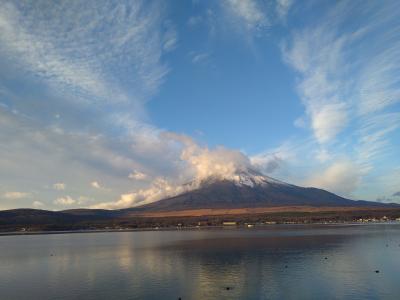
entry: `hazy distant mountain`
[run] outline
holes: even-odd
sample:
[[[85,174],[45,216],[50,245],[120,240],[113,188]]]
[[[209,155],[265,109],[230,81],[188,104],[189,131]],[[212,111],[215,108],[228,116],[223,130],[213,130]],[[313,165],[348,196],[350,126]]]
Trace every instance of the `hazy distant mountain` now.
[[[383,206],[379,203],[364,201],[356,201],[344,198],[330,192],[316,188],[309,188],[301,187],[283,182],[264,175],[254,170],[239,171],[238,173],[228,178],[212,177],[202,181],[196,189],[186,192],[182,194],[128,210],[143,211],[164,211],[187,210],[207,208],[239,208],[262,207],[287,206],[314,206],[318,207],[327,206]]]

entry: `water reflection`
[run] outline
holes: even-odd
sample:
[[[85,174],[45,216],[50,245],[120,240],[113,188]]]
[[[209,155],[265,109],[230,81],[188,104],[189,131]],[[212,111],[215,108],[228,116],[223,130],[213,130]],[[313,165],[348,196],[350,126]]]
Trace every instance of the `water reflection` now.
[[[3,299],[111,299],[197,299],[307,299],[324,298],[333,299],[396,298],[400,291],[396,280],[400,266],[400,225],[373,226],[316,227],[274,227],[264,230],[233,230],[107,233],[0,237],[0,288]],[[381,273],[374,273],[377,268]]]
[[[192,271],[192,282],[196,283],[190,291],[192,297],[198,299],[205,299],[214,297],[258,299],[263,298],[287,298],[291,295],[297,295],[302,283],[302,279],[307,271],[307,266],[316,261],[321,262],[320,269],[326,263],[324,258],[339,245],[345,242],[351,236],[343,235],[331,235],[327,236],[254,236],[250,237],[246,236],[197,240],[180,242],[167,246],[160,247],[159,252],[174,257],[177,265],[188,265]],[[311,297],[307,287],[303,292],[304,296]],[[290,289],[287,285],[296,285],[296,291]],[[312,272],[307,277],[313,277]],[[160,256],[157,252],[154,256]]]

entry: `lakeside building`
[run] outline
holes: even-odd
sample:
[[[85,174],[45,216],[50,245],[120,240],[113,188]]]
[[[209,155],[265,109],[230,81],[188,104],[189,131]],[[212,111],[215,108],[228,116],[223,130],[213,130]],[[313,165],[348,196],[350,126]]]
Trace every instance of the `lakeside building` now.
[[[236,226],[237,224],[237,222],[233,221],[226,221],[221,225],[226,226]]]

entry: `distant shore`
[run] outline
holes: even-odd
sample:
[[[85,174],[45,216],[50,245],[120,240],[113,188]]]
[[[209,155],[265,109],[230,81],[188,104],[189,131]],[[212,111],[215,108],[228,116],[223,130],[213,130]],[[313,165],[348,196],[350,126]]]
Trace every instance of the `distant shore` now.
[[[118,232],[131,231],[192,229],[238,227],[244,227],[248,228],[264,226],[296,224],[300,225],[309,224],[358,224],[388,222],[395,222],[400,221],[400,208],[354,207],[308,207],[283,207],[220,209],[203,209],[187,211],[147,212],[141,214],[137,212],[129,212],[94,210],[76,210],[55,212],[43,210],[23,209],[0,211],[0,235],[20,235],[39,234],[102,232]]]
[[[93,233],[106,233],[129,232],[161,231],[185,231],[212,230],[225,229],[229,230],[242,229],[246,229],[250,230],[254,229],[277,228],[299,226],[346,226],[357,226],[380,225],[400,225],[400,221],[394,221],[389,221],[359,222],[335,222],[313,223],[288,223],[266,224],[248,224],[226,225],[204,226],[190,226],[186,227],[182,226],[160,227],[116,229],[94,229],[72,230],[46,231],[20,231],[0,232],[0,237],[5,236],[14,236],[37,235],[66,234]]]

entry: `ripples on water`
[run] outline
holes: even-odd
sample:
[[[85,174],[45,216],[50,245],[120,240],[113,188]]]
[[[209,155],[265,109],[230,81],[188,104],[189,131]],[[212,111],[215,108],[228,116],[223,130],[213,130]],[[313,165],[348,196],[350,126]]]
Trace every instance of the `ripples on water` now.
[[[16,236],[0,236],[0,299],[179,299],[287,299],[400,299],[400,224],[388,225],[330,226],[272,226],[267,228],[175,231],[122,232]]]

